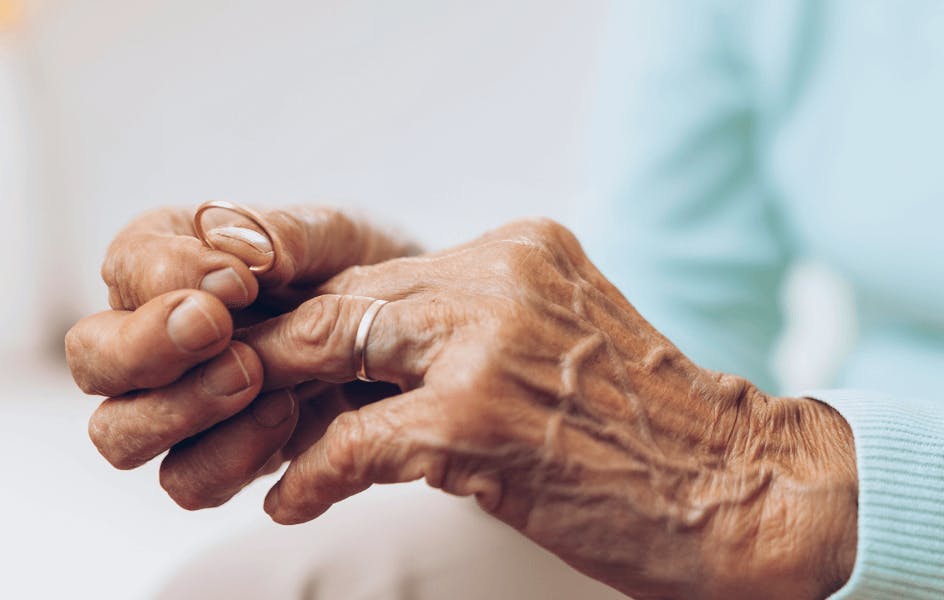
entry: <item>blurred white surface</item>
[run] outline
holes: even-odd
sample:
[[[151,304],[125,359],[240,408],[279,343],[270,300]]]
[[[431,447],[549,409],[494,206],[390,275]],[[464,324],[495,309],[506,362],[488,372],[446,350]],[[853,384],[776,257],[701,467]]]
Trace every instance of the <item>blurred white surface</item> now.
[[[77,395],[69,377],[60,369],[22,367],[15,373],[0,371],[3,383],[0,404],[0,459],[3,476],[0,516],[0,598],[21,599],[74,598],[146,598],[157,589],[162,580],[194,553],[227,533],[267,519],[261,509],[263,490],[257,486],[223,509],[193,513],[180,509],[160,491],[157,481],[157,463],[129,473],[117,473],[98,454],[86,436],[84,424],[96,402]]]
[[[6,348],[35,348],[37,323],[39,315],[34,292],[37,288],[39,276],[32,260],[36,250],[36,241],[31,234],[34,230],[34,212],[31,208],[29,181],[30,160],[34,149],[30,143],[27,100],[23,84],[25,76],[21,53],[13,38],[0,31],[0,212],[4,219],[0,231],[0,253],[4,258],[0,263],[0,281],[4,282],[3,290],[15,284],[20,293],[4,293],[0,301],[0,353]]]
[[[4,475],[0,504],[0,598],[22,600],[63,598],[132,600],[151,598],[176,571],[201,552],[249,530],[284,529],[270,521],[261,508],[265,492],[275,480],[274,475],[256,482],[223,507],[191,513],[179,508],[159,488],[156,462],[131,472],[118,473],[100,457],[85,434],[84,423],[96,401],[76,396],[71,381],[62,370],[38,367],[20,369],[14,378],[9,371],[0,371],[4,397],[0,397],[0,466]],[[320,519],[327,524],[328,519],[357,519],[357,512],[414,500],[419,483],[408,486],[379,486],[332,509]],[[317,534],[318,525],[307,530]]]

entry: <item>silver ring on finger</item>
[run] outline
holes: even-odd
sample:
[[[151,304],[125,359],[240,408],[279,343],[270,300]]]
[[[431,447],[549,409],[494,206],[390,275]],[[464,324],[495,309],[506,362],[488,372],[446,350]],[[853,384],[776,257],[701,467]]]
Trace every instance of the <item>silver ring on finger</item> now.
[[[381,299],[375,299],[368,307],[361,319],[356,332],[354,346],[354,362],[357,367],[356,376],[358,380],[365,382],[375,382],[376,380],[369,377],[367,373],[366,351],[369,333],[374,320],[380,310],[388,301]]]

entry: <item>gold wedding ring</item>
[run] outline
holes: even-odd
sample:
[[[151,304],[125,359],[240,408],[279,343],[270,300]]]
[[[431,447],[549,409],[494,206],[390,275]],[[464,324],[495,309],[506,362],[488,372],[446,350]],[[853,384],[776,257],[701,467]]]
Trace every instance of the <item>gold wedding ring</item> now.
[[[282,253],[282,244],[260,213],[248,207],[222,200],[212,200],[203,203],[197,208],[193,218],[193,226],[196,237],[208,248],[217,249],[209,239],[203,225],[203,217],[206,212],[213,209],[220,209],[235,213],[252,222],[269,241],[272,249],[272,258],[266,264],[249,266],[250,271],[256,274],[263,274],[273,269]]]
[[[375,382],[376,380],[371,378],[367,375],[366,354],[366,350],[369,333],[374,320],[380,310],[388,301],[380,299],[375,299],[368,307],[361,319],[356,332],[354,347],[354,361],[358,366],[356,374],[357,379],[364,382]]]

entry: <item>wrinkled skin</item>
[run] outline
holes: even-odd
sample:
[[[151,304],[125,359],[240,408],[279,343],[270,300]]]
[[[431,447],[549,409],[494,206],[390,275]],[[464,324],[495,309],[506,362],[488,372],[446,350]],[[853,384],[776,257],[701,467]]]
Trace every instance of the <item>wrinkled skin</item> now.
[[[189,509],[219,505],[260,474],[292,461],[265,501],[265,510],[279,523],[303,523],[372,484],[424,480],[456,495],[475,495],[482,508],[585,573],[637,598],[823,598],[849,578],[855,554],[857,484],[852,436],[844,420],[829,407],[810,399],[770,397],[743,379],[698,368],[647,323],[587,259],[574,236],[550,220],[513,223],[463,246],[433,254],[405,257],[413,248],[335,212],[277,213],[290,253],[257,287],[244,262],[259,262],[241,246],[209,251],[189,236],[183,213],[161,212],[145,217],[116,238],[104,270],[115,310],[90,317],[71,330],[66,345],[75,379],[86,392],[112,396],[93,414],[89,433],[105,457],[119,468],[132,468],[170,449],[161,467],[161,484],[178,503]],[[167,326],[169,312],[189,297],[214,325],[197,350],[185,350]],[[358,322],[374,297],[389,300],[375,319],[367,348],[369,375],[389,384],[349,384],[358,368],[352,350]],[[219,266],[233,267],[249,293],[239,299],[195,290],[204,274]],[[208,366],[236,354],[238,391],[221,396],[208,390]],[[236,334],[227,304],[237,317]]]

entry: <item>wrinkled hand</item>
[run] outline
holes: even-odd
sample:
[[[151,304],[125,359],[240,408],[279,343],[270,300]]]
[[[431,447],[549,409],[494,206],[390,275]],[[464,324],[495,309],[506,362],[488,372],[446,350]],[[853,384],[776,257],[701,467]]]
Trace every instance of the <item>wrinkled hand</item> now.
[[[135,468],[171,448],[161,467],[161,483],[181,506],[196,508],[223,503],[260,473],[270,471],[303,448],[324,428],[324,410],[342,411],[390,393],[390,386],[359,388],[350,393],[317,382],[290,390],[277,390],[259,395],[263,382],[263,366],[252,348],[231,339],[235,324],[253,323],[290,309],[311,296],[315,286],[351,265],[368,264],[415,252],[415,248],[359,220],[331,209],[309,207],[263,213],[286,248],[273,270],[257,277],[246,266],[270,262],[272,247],[253,225],[230,212],[214,211],[206,217],[219,219],[208,234],[220,250],[210,250],[194,237],[191,209],[163,209],[141,216],[117,236],[110,247],[102,269],[112,309],[83,319],[66,336],[67,359],[77,383],[86,393],[109,396],[90,418],[89,434],[101,453],[117,468]],[[178,482],[200,481],[199,490]]]
[[[266,371],[266,386],[282,387],[309,380],[350,381],[356,372],[352,351],[356,328],[372,298],[389,299],[375,319],[367,347],[368,375],[398,385],[405,393],[338,415],[311,447],[295,458],[266,499],[265,509],[280,523],[298,523],[314,518],[335,503],[374,484],[421,479],[452,494],[475,495],[482,507],[580,570],[638,598],[811,598],[824,596],[848,577],[854,557],[857,486],[851,435],[843,419],[830,408],[813,400],[769,397],[742,379],[697,368],[647,323],[587,259],[573,235],[551,221],[515,223],[451,251],[349,269],[318,287],[318,295],[290,313],[251,327],[242,339],[257,351]]]
[[[180,444],[174,440],[206,402],[197,387],[211,366],[187,370],[226,347],[229,331],[223,322],[218,342],[184,353],[165,325],[181,293],[216,318],[212,295],[171,291],[164,304],[145,304],[134,313],[105,314],[72,336],[70,356],[79,381],[90,391],[169,387],[133,393],[133,402],[107,401],[92,420],[93,437],[117,465],[132,466],[177,443],[162,465],[162,483],[179,502],[190,507],[218,505],[249,479],[286,457],[294,460],[266,499],[266,509],[278,522],[295,523],[314,518],[333,504],[374,484],[422,479],[452,494],[475,495],[483,508],[587,574],[639,598],[823,597],[848,577],[854,557],[857,485],[851,434],[840,415],[813,400],[769,397],[744,380],[699,369],[653,329],[590,263],[571,234],[556,224],[541,221],[513,224],[451,251],[347,269],[281,304],[295,310],[253,324],[230,347],[252,382],[225,411],[238,416],[205,418],[220,424]],[[273,443],[252,433],[251,410],[239,412],[257,391],[292,388],[312,401],[308,419],[283,421]],[[374,402],[373,385],[345,389],[363,393],[358,402],[321,382],[350,382],[356,369],[352,350],[356,328],[372,297],[390,300],[374,321],[367,350],[369,375],[397,385],[404,393]],[[152,352],[133,356],[121,349],[140,346],[150,339]],[[256,402],[264,405],[278,393],[263,394]]]

